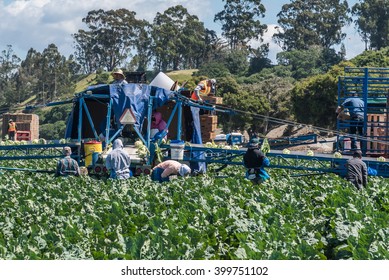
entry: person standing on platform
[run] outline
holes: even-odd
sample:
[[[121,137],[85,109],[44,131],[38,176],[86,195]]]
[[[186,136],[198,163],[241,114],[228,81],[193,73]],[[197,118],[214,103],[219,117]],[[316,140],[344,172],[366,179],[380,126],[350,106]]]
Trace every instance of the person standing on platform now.
[[[15,139],[15,138],[17,131],[17,126],[15,122],[11,119],[10,118],[8,125],[8,136],[10,140],[14,141]]]
[[[198,83],[191,96],[191,99],[197,101],[201,102],[203,101],[200,95],[201,94],[210,96],[214,96],[216,93],[216,80],[214,79],[206,79],[208,80],[203,80]]]
[[[365,105],[363,100],[359,98],[357,93],[355,92],[353,96],[346,99],[341,105],[337,107],[336,113],[338,114],[342,112],[343,110],[348,109],[350,116],[350,134],[354,134],[351,138],[351,149],[354,150],[358,149],[356,135],[364,136],[364,117]],[[363,146],[363,141],[361,141],[360,145],[362,150]]]
[[[122,70],[120,69],[117,70],[113,72],[112,71],[112,75],[114,79],[115,80],[111,83],[114,84],[127,84],[129,83],[125,80],[125,76]]]

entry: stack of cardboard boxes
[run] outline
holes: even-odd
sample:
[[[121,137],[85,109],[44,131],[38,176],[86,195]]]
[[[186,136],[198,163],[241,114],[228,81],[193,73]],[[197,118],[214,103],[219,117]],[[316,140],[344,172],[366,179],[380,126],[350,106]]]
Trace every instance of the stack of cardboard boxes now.
[[[208,114],[200,115],[201,132],[202,138],[203,143],[211,141],[216,137],[216,132],[218,121],[218,117],[212,111],[206,113]],[[201,96],[204,102],[207,103],[211,104],[216,105],[222,104],[222,97],[210,96]]]

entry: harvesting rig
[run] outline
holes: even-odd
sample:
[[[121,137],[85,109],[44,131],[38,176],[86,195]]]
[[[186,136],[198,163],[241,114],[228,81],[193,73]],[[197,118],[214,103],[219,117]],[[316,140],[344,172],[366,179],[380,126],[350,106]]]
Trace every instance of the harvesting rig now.
[[[113,140],[120,136],[123,140],[125,147],[131,158],[134,175],[148,174],[157,159],[174,159],[188,163],[194,173],[205,173],[208,164],[219,163],[219,170],[229,165],[243,165],[242,158],[247,149],[243,146],[234,150],[230,147],[212,148],[203,143],[215,138],[214,131],[217,125],[217,114],[239,114],[243,112],[222,106],[220,97],[209,97],[202,103],[190,99],[190,91],[176,88],[176,84],[169,78],[167,85],[165,77],[163,82],[140,83],[99,85],[90,87],[79,93],[71,100],[46,104],[46,106],[54,106],[69,103],[73,103],[73,108],[69,116],[65,135],[66,143],[56,143],[36,145],[0,146],[0,159],[18,159],[39,158],[39,154],[32,152],[44,149],[53,149],[53,157],[61,157],[60,151],[63,146],[71,146],[73,151],[72,156],[89,169],[90,173],[103,176],[107,173],[104,166],[104,157]],[[389,69],[379,68],[345,68],[345,77],[339,77],[338,88],[338,105],[357,91],[366,104],[364,130],[367,135],[359,136],[364,154],[363,161],[371,168],[376,170],[378,176],[389,177],[389,164],[382,160],[389,156],[388,127]],[[301,171],[316,172],[312,174],[334,173],[344,177],[346,173],[346,162],[350,157],[350,148],[349,143],[351,135],[347,133],[352,120],[337,120],[337,140],[334,144],[334,151],[338,151],[341,156],[334,156],[334,154],[309,154],[299,151],[286,151],[282,150],[291,146],[317,143],[317,135],[313,134],[296,137],[287,137],[280,139],[268,139],[272,149],[267,155],[271,162],[270,168],[280,168]],[[168,125],[163,132],[153,136],[151,132],[152,114],[155,111],[161,112]],[[7,156],[7,152],[13,149],[23,150],[25,154],[17,157]],[[143,156],[138,153],[140,140],[146,152]],[[105,135],[105,141],[101,142],[101,134]],[[170,142],[163,141],[166,135]]]

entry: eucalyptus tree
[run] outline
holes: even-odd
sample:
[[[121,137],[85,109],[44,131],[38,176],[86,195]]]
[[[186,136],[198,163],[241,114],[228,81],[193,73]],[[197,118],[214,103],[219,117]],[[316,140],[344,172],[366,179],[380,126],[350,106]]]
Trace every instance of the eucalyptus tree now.
[[[246,46],[251,39],[261,39],[268,26],[261,23],[260,18],[264,17],[266,9],[260,0],[223,0],[225,3],[223,11],[216,14],[213,21],[222,23],[222,35],[226,38],[231,49],[236,49],[242,46]]]
[[[203,55],[205,44],[206,31],[203,22],[200,22],[197,16],[189,14],[186,8],[178,4],[177,6],[171,7],[162,13],[157,13],[154,19],[152,32],[153,44],[152,48],[156,66],[160,70],[164,71],[168,69],[178,70],[176,69],[193,68],[198,66],[198,60],[200,60]]]
[[[12,50],[12,45],[7,45],[7,48],[0,53],[0,102],[3,103],[10,104],[15,101],[15,84],[14,77],[17,69],[21,60],[15,53],[13,49]]]
[[[358,3],[352,7],[352,14],[356,17],[355,22],[358,31],[361,37],[365,44],[365,49],[379,50],[382,48],[389,46],[389,0],[362,0]]]
[[[76,51],[75,55],[81,64],[85,64],[85,71],[92,72],[99,68],[103,68],[110,72],[130,57],[139,33],[136,32],[143,23],[135,18],[136,13],[125,9],[111,10],[105,11],[101,9],[90,11],[82,21],[87,25],[88,30],[79,29],[78,33],[72,34],[75,41],[75,45]]]
[[[147,20],[142,20],[136,28],[136,32],[138,36],[137,40],[134,41],[134,45],[136,52],[131,62],[135,69],[139,71],[146,71],[149,64],[152,59],[152,49],[151,51],[152,39],[151,34],[152,30],[152,26]]]
[[[16,76],[16,91],[18,95],[18,99],[23,100],[35,94],[36,93],[40,92],[39,80],[42,75],[42,70],[38,67],[42,58],[42,54],[34,49],[30,48],[27,53],[26,58],[22,60]]]
[[[273,39],[286,51],[295,50],[306,50],[315,45],[328,49],[333,46],[340,44],[346,35],[342,30],[343,27],[350,23],[351,19],[348,15],[349,10],[347,0],[292,0],[291,3],[284,4],[278,15],[279,32],[273,35]]]

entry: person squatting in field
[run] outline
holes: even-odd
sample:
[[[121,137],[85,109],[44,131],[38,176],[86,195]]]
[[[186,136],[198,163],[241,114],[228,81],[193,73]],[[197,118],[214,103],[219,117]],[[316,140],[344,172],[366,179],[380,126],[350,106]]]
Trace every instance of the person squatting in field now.
[[[110,173],[110,178],[115,179],[126,179],[132,177],[132,173],[130,169],[131,160],[129,155],[127,153],[123,148],[124,147],[121,139],[116,139],[113,143],[112,150],[107,156],[105,164]]]
[[[250,142],[247,150],[243,157],[244,166],[247,168],[246,174],[246,178],[252,181],[253,184],[260,184],[271,177],[269,175],[264,168],[270,165],[270,161],[261,150],[259,146],[259,138],[253,138]]]
[[[165,161],[160,163],[154,167],[151,174],[151,178],[153,181],[157,181],[161,182],[170,181],[169,176],[174,175],[178,175],[184,177],[190,174],[191,170],[189,166],[185,164],[181,164],[180,162],[173,160],[167,160]]]
[[[70,157],[72,152],[70,147],[66,146],[63,148],[63,152],[64,158],[60,159],[57,164],[57,167],[55,175],[58,176],[66,176],[70,175],[79,176],[80,174],[80,169],[77,161]]]

